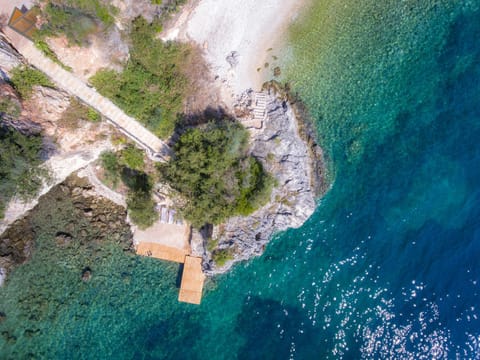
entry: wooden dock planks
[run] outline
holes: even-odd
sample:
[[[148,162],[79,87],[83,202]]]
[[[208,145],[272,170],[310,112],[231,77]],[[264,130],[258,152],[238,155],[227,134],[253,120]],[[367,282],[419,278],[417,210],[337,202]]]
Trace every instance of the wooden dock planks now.
[[[136,254],[151,257],[163,260],[176,262],[179,263],[184,263],[185,258],[188,253],[188,249],[184,250],[163,245],[156,243],[142,242],[137,245]]]
[[[190,256],[186,256],[184,266],[180,290],[178,300],[184,302],[195,304],[200,304],[202,296],[203,288],[205,277],[202,270],[202,258]]]

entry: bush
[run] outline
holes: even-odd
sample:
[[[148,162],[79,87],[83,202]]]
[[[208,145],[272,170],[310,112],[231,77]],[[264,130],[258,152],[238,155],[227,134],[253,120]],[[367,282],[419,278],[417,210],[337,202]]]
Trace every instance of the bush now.
[[[188,91],[189,82],[184,73],[189,64],[190,58],[190,47],[184,44],[169,42],[165,43],[157,39],[155,24],[149,24],[142,18],[138,18],[133,22],[130,36],[132,43],[129,61],[121,74],[111,70],[101,70],[90,79],[91,83],[103,95],[109,98],[127,113],[141,122],[158,136],[164,138],[170,136],[175,128],[177,117],[182,110],[183,102]]]
[[[245,129],[237,123],[211,123],[202,128],[196,128],[188,131],[182,135],[174,147],[175,156],[166,164],[158,164],[161,179],[168,183],[178,194],[183,203],[181,211],[184,217],[196,227],[200,227],[206,223],[217,224],[236,214],[246,215],[255,210],[259,205],[259,195],[269,194],[268,181],[269,176],[264,172],[260,164],[252,157],[247,155],[248,134]]]
[[[127,200],[128,211],[130,218],[134,224],[136,224],[139,228],[144,229],[150,227],[158,218],[158,214],[155,209],[155,203],[151,197],[151,193],[142,191],[133,191],[129,193]]]
[[[212,258],[218,267],[223,267],[228,261],[233,260],[233,251],[230,249],[222,249],[218,250],[215,250],[212,254]]]
[[[143,170],[145,165],[144,160],[144,151],[138,148],[133,145],[129,145],[121,151],[120,160],[122,164],[133,170],[139,171]]]
[[[47,78],[45,74],[33,68],[26,66],[20,66],[13,69],[11,79],[12,84],[17,91],[24,100],[30,97],[32,93],[33,86],[37,85],[47,87],[54,87],[53,83]]]
[[[241,186],[240,195],[237,201],[236,207],[234,212],[241,215],[248,215],[261,206],[267,203],[274,183],[273,178],[263,170],[262,164],[255,158],[251,157],[245,162],[246,168],[239,175]]]
[[[45,20],[42,25],[41,29],[37,32],[37,39],[43,39],[50,36],[57,36],[62,34],[66,36],[70,43],[80,45],[85,44],[88,36],[96,32],[101,25],[106,28],[114,23],[114,19],[112,15],[117,10],[112,6],[105,6],[98,0],[57,0],[54,2],[48,2],[43,9],[42,15]]]
[[[114,188],[118,185],[120,166],[118,161],[117,156],[113,151],[103,151],[100,156],[100,161],[103,168],[104,169],[105,179]]]
[[[2,125],[0,119],[0,216],[3,217],[3,210],[10,199],[14,195],[19,195],[20,198],[26,200],[35,196],[40,188],[47,174],[46,170],[39,169],[41,162],[40,153],[42,149],[42,138],[38,135],[27,136],[15,130]]]

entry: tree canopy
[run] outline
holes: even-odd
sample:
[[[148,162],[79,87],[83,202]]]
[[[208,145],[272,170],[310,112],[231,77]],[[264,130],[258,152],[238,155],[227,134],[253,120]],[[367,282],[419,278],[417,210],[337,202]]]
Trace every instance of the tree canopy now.
[[[206,223],[217,224],[234,215],[247,215],[263,204],[268,197],[272,183],[270,176],[265,173],[259,161],[247,153],[248,133],[240,124],[231,122],[212,122],[205,126],[188,130],[179,139],[174,148],[174,155],[168,163],[159,165],[160,177],[176,192],[181,204],[180,210],[185,218],[195,226],[200,227]]]

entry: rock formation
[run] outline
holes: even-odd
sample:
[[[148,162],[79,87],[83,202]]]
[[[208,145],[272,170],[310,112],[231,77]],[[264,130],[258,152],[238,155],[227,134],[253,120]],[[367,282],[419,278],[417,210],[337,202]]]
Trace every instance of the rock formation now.
[[[210,275],[225,272],[236,262],[261,255],[266,245],[275,233],[290,228],[298,228],[311,216],[316,206],[316,199],[324,190],[322,151],[312,139],[312,134],[307,132],[304,124],[298,122],[294,110],[288,101],[277,94],[271,89],[266,97],[265,118],[259,118],[257,109],[255,109],[255,94],[251,92],[243,95],[237,104],[237,113],[246,114],[256,112],[253,116],[243,118],[246,125],[252,124],[252,117],[261,123],[257,126],[251,126],[251,153],[260,160],[265,169],[274,177],[276,182],[268,204],[246,217],[236,216],[213,229],[212,240],[218,243],[216,251],[225,251],[233,258],[222,267],[218,268],[212,258],[212,253],[204,251],[204,271]]]

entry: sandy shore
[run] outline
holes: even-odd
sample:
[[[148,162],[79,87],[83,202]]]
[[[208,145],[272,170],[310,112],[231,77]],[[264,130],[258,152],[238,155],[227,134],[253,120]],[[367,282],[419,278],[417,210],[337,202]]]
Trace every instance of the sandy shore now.
[[[186,6],[173,24],[167,28],[161,38],[165,40],[195,41],[205,50],[206,59],[211,66],[212,72],[223,85],[224,92],[222,96],[224,102],[230,105],[235,95],[249,89],[259,90],[264,81],[272,77],[273,69],[264,66],[269,62],[268,58],[273,57],[286,33],[287,27],[298,15],[307,2],[306,0],[199,0]]]

